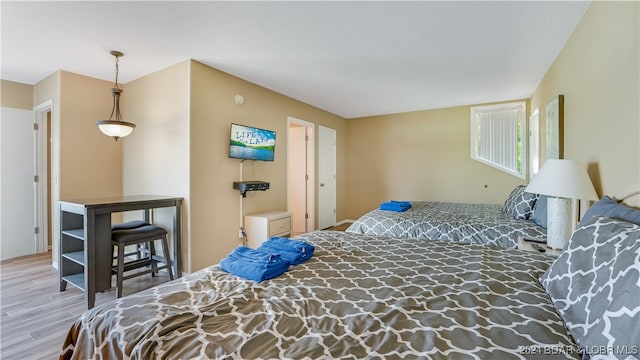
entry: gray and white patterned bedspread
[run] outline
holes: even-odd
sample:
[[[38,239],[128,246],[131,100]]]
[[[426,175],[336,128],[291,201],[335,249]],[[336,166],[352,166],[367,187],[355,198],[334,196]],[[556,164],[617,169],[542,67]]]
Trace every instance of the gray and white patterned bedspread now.
[[[474,204],[439,202],[417,202],[411,202],[412,208],[404,212],[374,210],[357,219],[346,231],[355,233],[386,236],[396,238],[414,238],[428,240],[447,240],[466,243],[475,243],[491,245],[507,248],[517,248],[518,236],[537,237],[546,237],[546,229],[528,220],[518,220],[511,217],[502,212],[501,205],[491,204]]]
[[[532,347],[554,347],[570,349],[575,345],[563,323],[537,279],[550,265],[552,258],[542,255],[470,244],[383,238],[342,232],[318,231],[298,237],[314,244],[317,250],[311,259],[276,278],[261,283],[240,279],[213,266],[185,277],[89,310],[70,329],[61,354],[62,359],[115,359],[312,358],[334,358],[523,359]],[[570,352],[558,358],[576,358]]]

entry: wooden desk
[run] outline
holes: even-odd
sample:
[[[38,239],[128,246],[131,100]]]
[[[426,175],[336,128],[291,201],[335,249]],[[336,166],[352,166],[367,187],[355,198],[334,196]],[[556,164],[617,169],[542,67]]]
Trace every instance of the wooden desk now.
[[[111,269],[113,258],[111,240],[111,214],[117,212],[144,210],[144,220],[149,221],[149,209],[173,207],[173,250],[174,274],[176,278],[181,277],[181,214],[182,198],[151,195],[138,195],[106,198],[67,200],[59,200],[60,214],[59,280],[60,284],[60,291],[66,290],[67,282],[85,291],[88,310],[94,306],[96,293],[110,289],[112,273]]]

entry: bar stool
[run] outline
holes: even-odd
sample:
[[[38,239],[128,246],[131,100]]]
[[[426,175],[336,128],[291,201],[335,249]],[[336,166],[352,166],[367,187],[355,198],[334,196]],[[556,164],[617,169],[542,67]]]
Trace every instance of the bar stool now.
[[[137,228],[148,225],[152,225],[149,222],[141,220],[134,220],[123,223],[113,224],[111,226],[111,231],[128,230]],[[123,254],[126,257],[135,255],[137,259],[141,259],[142,247],[147,244],[136,244],[136,250],[128,253]],[[118,256],[113,256],[113,259],[116,260]],[[112,243],[112,255],[114,247]]]
[[[116,275],[116,285],[117,298],[122,297],[122,281],[135,277],[151,273],[153,277],[160,270],[167,269],[170,280],[173,280],[172,266],[168,248],[167,231],[161,227],[149,224],[145,225],[139,224],[143,226],[130,228],[125,227],[118,229],[112,231],[112,246],[118,246],[117,259],[117,263],[112,268]],[[145,243],[147,247],[138,247],[136,253],[138,253],[137,259],[125,262],[125,247],[131,245],[140,245]],[[155,251],[154,240],[161,240],[163,256],[158,256]],[[125,276],[124,273],[138,268],[151,266],[151,268],[147,270],[135,272]],[[158,267],[158,263],[165,264]]]

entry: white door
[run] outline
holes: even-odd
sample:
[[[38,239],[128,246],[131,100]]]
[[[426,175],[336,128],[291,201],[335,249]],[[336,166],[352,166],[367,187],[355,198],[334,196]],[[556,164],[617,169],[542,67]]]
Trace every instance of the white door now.
[[[318,228],[323,229],[336,225],[336,131],[319,125],[319,132],[318,136],[319,142],[318,167],[319,175],[318,173],[319,188],[318,192],[319,196],[318,201]]]
[[[2,107],[1,112],[0,133],[0,156],[2,165],[0,172],[0,231],[0,256],[2,260],[36,253],[36,246],[34,218],[34,175],[33,171],[34,157],[34,111]]]

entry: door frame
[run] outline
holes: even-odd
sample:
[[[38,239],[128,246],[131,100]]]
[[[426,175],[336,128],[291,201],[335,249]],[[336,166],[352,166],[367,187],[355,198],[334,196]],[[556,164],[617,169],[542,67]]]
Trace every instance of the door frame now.
[[[307,134],[308,138],[307,145],[307,161],[306,165],[307,169],[308,179],[306,186],[306,210],[309,215],[306,223],[308,232],[316,229],[315,184],[316,175],[315,152],[315,124],[310,122],[292,117],[288,117],[287,126],[287,138],[290,139],[291,135],[289,130],[292,124],[300,125],[307,128]],[[291,164],[290,148],[288,146],[287,155],[287,206],[289,206],[289,200],[291,196],[290,192],[289,175],[289,171]]]
[[[49,251],[48,244],[48,224],[50,217],[54,225],[53,216],[48,216],[55,214],[55,199],[57,199],[57,188],[51,187],[51,208],[48,207],[47,194],[48,187],[53,185],[49,183],[47,176],[47,165],[51,158],[51,178],[55,178],[54,174],[57,174],[55,158],[48,153],[47,148],[47,143],[51,138],[51,151],[53,152],[54,147],[53,104],[53,100],[48,100],[34,107],[35,123],[39,130],[34,129],[34,176],[39,176],[39,181],[34,182],[34,225],[39,228],[39,232],[35,233],[36,253],[44,253]],[[47,114],[51,111],[51,128],[52,134],[47,134]],[[55,267],[57,263],[56,259],[52,259]],[[52,235],[52,247],[55,240]]]
[[[540,140],[539,115],[539,111],[537,107],[531,114],[529,118],[528,130],[529,138],[528,147],[529,155],[527,158],[529,161],[528,176],[530,180],[536,175],[539,170],[540,166]]]

